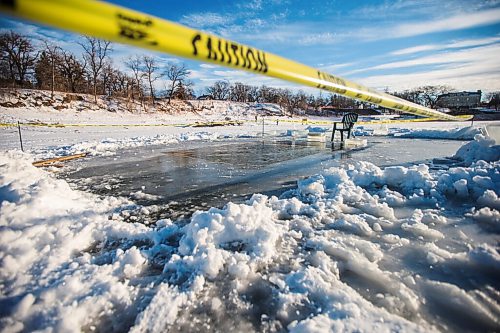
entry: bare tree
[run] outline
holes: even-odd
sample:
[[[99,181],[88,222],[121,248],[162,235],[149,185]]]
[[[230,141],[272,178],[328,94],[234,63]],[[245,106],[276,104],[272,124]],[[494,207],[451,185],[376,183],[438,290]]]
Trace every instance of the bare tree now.
[[[444,85],[439,85],[437,86],[423,86],[415,89],[418,93],[420,103],[430,108],[435,108],[439,96],[446,93],[453,91],[454,89],[448,86]]]
[[[248,98],[247,102],[257,102],[259,97],[259,88],[255,86],[249,86],[249,89],[247,93]]]
[[[50,63],[51,82],[50,87],[51,85],[51,99],[53,99],[54,93],[54,89],[56,78],[56,66],[57,62],[61,59],[61,51],[62,49],[58,46],[51,44],[47,41],[44,41],[45,46],[44,51],[46,54]]]
[[[177,86],[177,87],[174,92],[172,97],[176,99],[185,100],[193,99],[194,97],[194,92],[192,88],[193,84],[191,81],[185,81],[181,80]]]
[[[76,58],[74,54],[73,54],[68,51],[61,51],[61,61],[57,63],[58,70],[61,74],[66,84],[66,90],[75,93],[81,89],[85,82],[85,73],[86,63],[83,63]]]
[[[116,69],[113,66],[111,61],[105,61],[104,65],[103,66],[101,76],[100,74],[102,81],[102,91],[104,95],[110,96],[113,94],[114,88],[113,90]]]
[[[85,42],[80,44],[84,50],[84,58],[88,65],[89,72],[89,76],[92,82],[95,103],[97,103],[97,90],[98,80],[101,73],[104,65],[108,54],[111,50],[111,43],[108,41],[104,41],[96,38],[90,37],[86,37]]]
[[[328,105],[329,105],[335,108],[343,109],[350,108],[354,108],[356,105],[356,101],[350,98],[345,97],[337,94],[330,94],[328,101]]]
[[[116,71],[116,77],[114,82],[116,91],[120,91],[122,96],[129,98],[131,94],[134,83],[134,79],[126,74],[120,71]]]
[[[125,63],[127,67],[128,68],[132,71],[133,75],[133,80],[134,84],[137,89],[138,92],[141,105],[143,105],[143,92],[142,87],[143,73],[141,69],[141,64],[142,62],[140,57],[136,55],[135,57],[130,57]],[[132,89],[132,98],[135,98],[134,97],[133,93],[134,89]]]
[[[153,83],[159,78],[163,76],[161,73],[158,73],[159,68],[156,61],[153,57],[147,56],[143,56],[142,60],[143,62],[143,70],[144,76],[146,79],[148,83],[150,92],[150,96],[153,104],[154,105],[155,96]]]
[[[307,95],[301,90],[294,94],[293,95],[290,99],[290,106],[292,115],[294,111],[303,110],[307,109]]]
[[[128,97],[130,92],[129,88],[133,85],[133,79],[122,72],[116,68],[115,69],[109,61],[103,68],[102,78],[103,82],[103,87],[105,87],[105,93],[109,96],[113,96]]]
[[[29,71],[33,69],[34,63],[38,56],[30,40],[23,36],[12,31],[0,34],[0,60],[5,63],[2,67],[7,70],[6,76],[15,84],[17,82],[20,86],[24,85]]]
[[[411,102],[416,103],[420,103],[420,94],[421,92],[417,89],[412,89],[410,90],[405,90],[401,92],[394,92],[393,95]]]
[[[212,96],[213,99],[218,100],[226,100],[229,98],[231,89],[230,84],[228,81],[216,81],[213,85],[206,88],[207,93]]]
[[[175,91],[181,86],[182,86],[183,82],[187,77],[189,73],[184,64],[180,65],[170,63],[167,67],[165,74],[169,80],[170,84],[168,90],[168,94],[167,98],[170,105],[171,100],[174,95]]]
[[[275,95],[277,99],[277,104],[279,104],[281,108],[283,108],[289,111],[291,116],[293,116],[294,107],[293,102],[293,93],[288,89],[278,89]]]
[[[252,87],[248,85],[246,85],[240,82],[235,82],[230,88],[230,98],[232,101],[243,102],[248,102],[249,100],[250,95]]]
[[[491,92],[486,95],[488,96],[486,96],[489,101],[488,103],[490,107],[495,107],[495,111],[499,109],[500,101],[500,92],[498,91],[495,92]]]
[[[263,85],[259,89],[259,93],[258,102],[265,103],[278,103],[277,90]]]

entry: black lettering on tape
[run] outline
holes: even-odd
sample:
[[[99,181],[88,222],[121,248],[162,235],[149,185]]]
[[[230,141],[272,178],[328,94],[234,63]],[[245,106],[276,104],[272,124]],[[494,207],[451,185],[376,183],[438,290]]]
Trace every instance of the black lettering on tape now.
[[[13,9],[16,7],[16,1],[14,0],[0,0],[0,5],[3,6],[9,7]]]
[[[242,67],[245,68],[246,68],[247,64],[247,60],[244,54],[243,47],[241,46],[239,47],[240,51],[240,54],[243,60]]]
[[[129,39],[135,40],[139,40],[144,39],[147,35],[145,32],[135,29],[132,28],[127,26],[121,25],[120,28],[120,35]]]
[[[198,54],[198,50],[196,45],[196,41],[197,42],[201,40],[201,36],[200,34],[196,34],[193,38],[192,40],[193,50],[193,55],[197,56]]]
[[[264,68],[263,56],[264,52],[261,52],[257,51],[257,60],[258,66],[257,70],[265,73]]]
[[[226,40],[225,43],[225,50],[228,58],[227,63],[230,64],[232,63],[232,59],[231,55],[229,51],[229,44]]]
[[[218,62],[236,66],[241,68],[250,69],[257,72],[267,73],[268,69],[265,52],[260,51],[256,49],[245,47],[239,44],[231,42],[221,39],[205,35],[199,31],[191,38],[192,50],[192,54],[195,56],[205,55],[205,46],[207,59]]]
[[[215,49],[213,49],[212,44],[212,38],[210,37],[208,37],[206,47],[207,45],[208,53],[208,54],[207,58],[212,60],[217,61],[218,58]]]
[[[147,18],[145,19],[137,17],[133,17],[126,14],[120,13],[118,13],[117,16],[119,20],[125,21],[129,23],[147,26],[148,27],[153,25],[153,21],[151,19]]]
[[[238,66],[239,64],[239,59],[237,53],[238,49],[238,45],[237,44],[231,43],[231,48],[233,52],[234,56],[236,60],[235,65]]]
[[[158,45],[158,41],[149,39],[150,35],[148,33],[146,29],[153,25],[153,21],[150,19],[146,19],[135,17],[120,13],[117,13],[118,24],[119,28],[119,35],[128,39],[136,41],[143,41],[147,42],[152,45]]]
[[[266,53],[264,52],[262,52],[262,58],[263,70],[262,68],[263,73],[267,73],[268,71],[268,65],[266,59]]]
[[[222,47],[221,43],[222,44],[221,40],[219,39],[218,45],[219,43],[218,47],[220,54],[220,61],[223,62],[224,62],[224,52],[222,52],[221,45]]]
[[[249,48],[246,53],[246,56],[248,60],[247,68],[250,69],[252,66],[252,61],[253,60],[254,63],[256,63],[256,67],[255,65],[254,70],[257,70],[258,65],[257,64],[255,56],[252,49],[250,48]],[[250,56],[252,59],[250,61]]]

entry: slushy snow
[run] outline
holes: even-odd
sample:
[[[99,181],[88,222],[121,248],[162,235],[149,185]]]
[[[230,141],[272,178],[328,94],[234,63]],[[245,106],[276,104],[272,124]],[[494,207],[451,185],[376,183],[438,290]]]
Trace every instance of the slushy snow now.
[[[432,170],[426,165],[379,167],[369,162],[359,162],[342,167],[328,169],[317,175],[298,181],[295,189],[285,192],[279,197],[256,194],[245,204],[227,203],[225,207],[199,211],[185,224],[161,219],[151,226],[123,221],[122,211],[140,211],[144,208],[125,198],[100,196],[72,189],[65,181],[32,166],[33,155],[12,151],[0,154],[0,328],[6,332],[35,331],[118,331],[147,332],[170,331],[264,331],[321,332],[330,331],[425,332],[443,330],[461,330],[494,331],[499,329],[498,282],[500,259],[496,238],[500,228],[500,177],[499,146],[483,135],[475,135],[475,139],[458,150],[455,156],[457,164],[446,170]],[[101,146],[88,143],[68,148],[73,153],[87,148],[96,153],[129,145],[132,141],[108,141]],[[173,138],[157,138],[165,144]]]

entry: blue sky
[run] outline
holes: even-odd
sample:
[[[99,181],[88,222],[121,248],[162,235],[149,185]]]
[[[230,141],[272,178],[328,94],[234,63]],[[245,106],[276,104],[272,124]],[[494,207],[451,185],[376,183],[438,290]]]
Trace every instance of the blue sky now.
[[[378,89],[400,90],[422,85],[447,84],[459,90],[474,90],[493,91],[500,90],[500,0],[473,1],[469,0],[357,1],[311,0],[305,1],[283,0],[269,0],[229,1],[223,0],[201,1],[194,0],[174,1],[162,1],[112,0],[110,2],[206,31],[283,56]],[[300,88],[290,83],[224,68],[157,54],[164,61],[184,62],[191,71],[191,78],[199,92],[216,80],[238,81],[256,85],[264,84],[277,87]],[[43,38],[51,40],[77,53],[82,53],[76,42],[79,36],[3,17],[1,29],[13,29],[41,40]],[[126,56],[150,52],[115,44],[113,58],[114,64],[121,67]],[[314,89],[304,88],[306,92],[314,93]]]

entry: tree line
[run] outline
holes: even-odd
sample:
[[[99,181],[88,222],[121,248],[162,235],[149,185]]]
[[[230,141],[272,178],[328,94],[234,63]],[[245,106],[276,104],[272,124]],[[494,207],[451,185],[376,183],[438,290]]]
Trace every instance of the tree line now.
[[[171,99],[181,99],[186,100],[195,98],[194,85],[189,79],[189,71],[183,63],[163,63],[158,58],[147,55],[135,55],[125,60],[126,72],[119,69],[113,64],[111,57],[113,50],[112,43],[87,36],[79,43],[82,52],[79,56],[45,40],[37,46],[26,36],[11,31],[0,34],[0,86],[40,89],[54,91],[92,94],[97,103],[97,95],[121,97],[137,100],[142,104],[146,102],[154,104],[157,98],[164,97],[170,103]],[[364,103],[332,93],[328,94],[309,95],[300,90],[295,92],[291,90],[264,86],[257,87],[239,82],[231,83],[226,80],[218,80],[204,90],[205,98],[241,102],[275,103],[289,111],[312,109],[318,110],[322,105],[342,109],[357,108]],[[448,86],[433,86],[429,85],[393,93],[392,94],[406,100],[429,107],[434,109],[439,95],[455,90]],[[156,82],[160,79],[165,83],[162,91],[156,91]],[[498,93],[492,93],[492,98],[498,100]]]
[[[137,55],[129,58],[124,62],[128,72],[123,71],[114,66],[111,57],[113,50],[112,43],[87,36],[79,44],[83,50],[79,56],[52,43],[45,41],[37,46],[28,38],[13,31],[0,34],[0,86],[5,87],[41,89],[51,91],[53,96],[54,91],[92,94],[96,103],[98,95],[125,97],[134,99],[144,103],[147,98],[153,104],[158,94],[155,89],[155,82],[160,78],[165,77],[169,83],[165,87],[169,101],[173,98],[189,99],[193,97],[192,83],[187,79],[189,72],[183,64],[169,63],[161,65],[156,57],[144,55]]]

